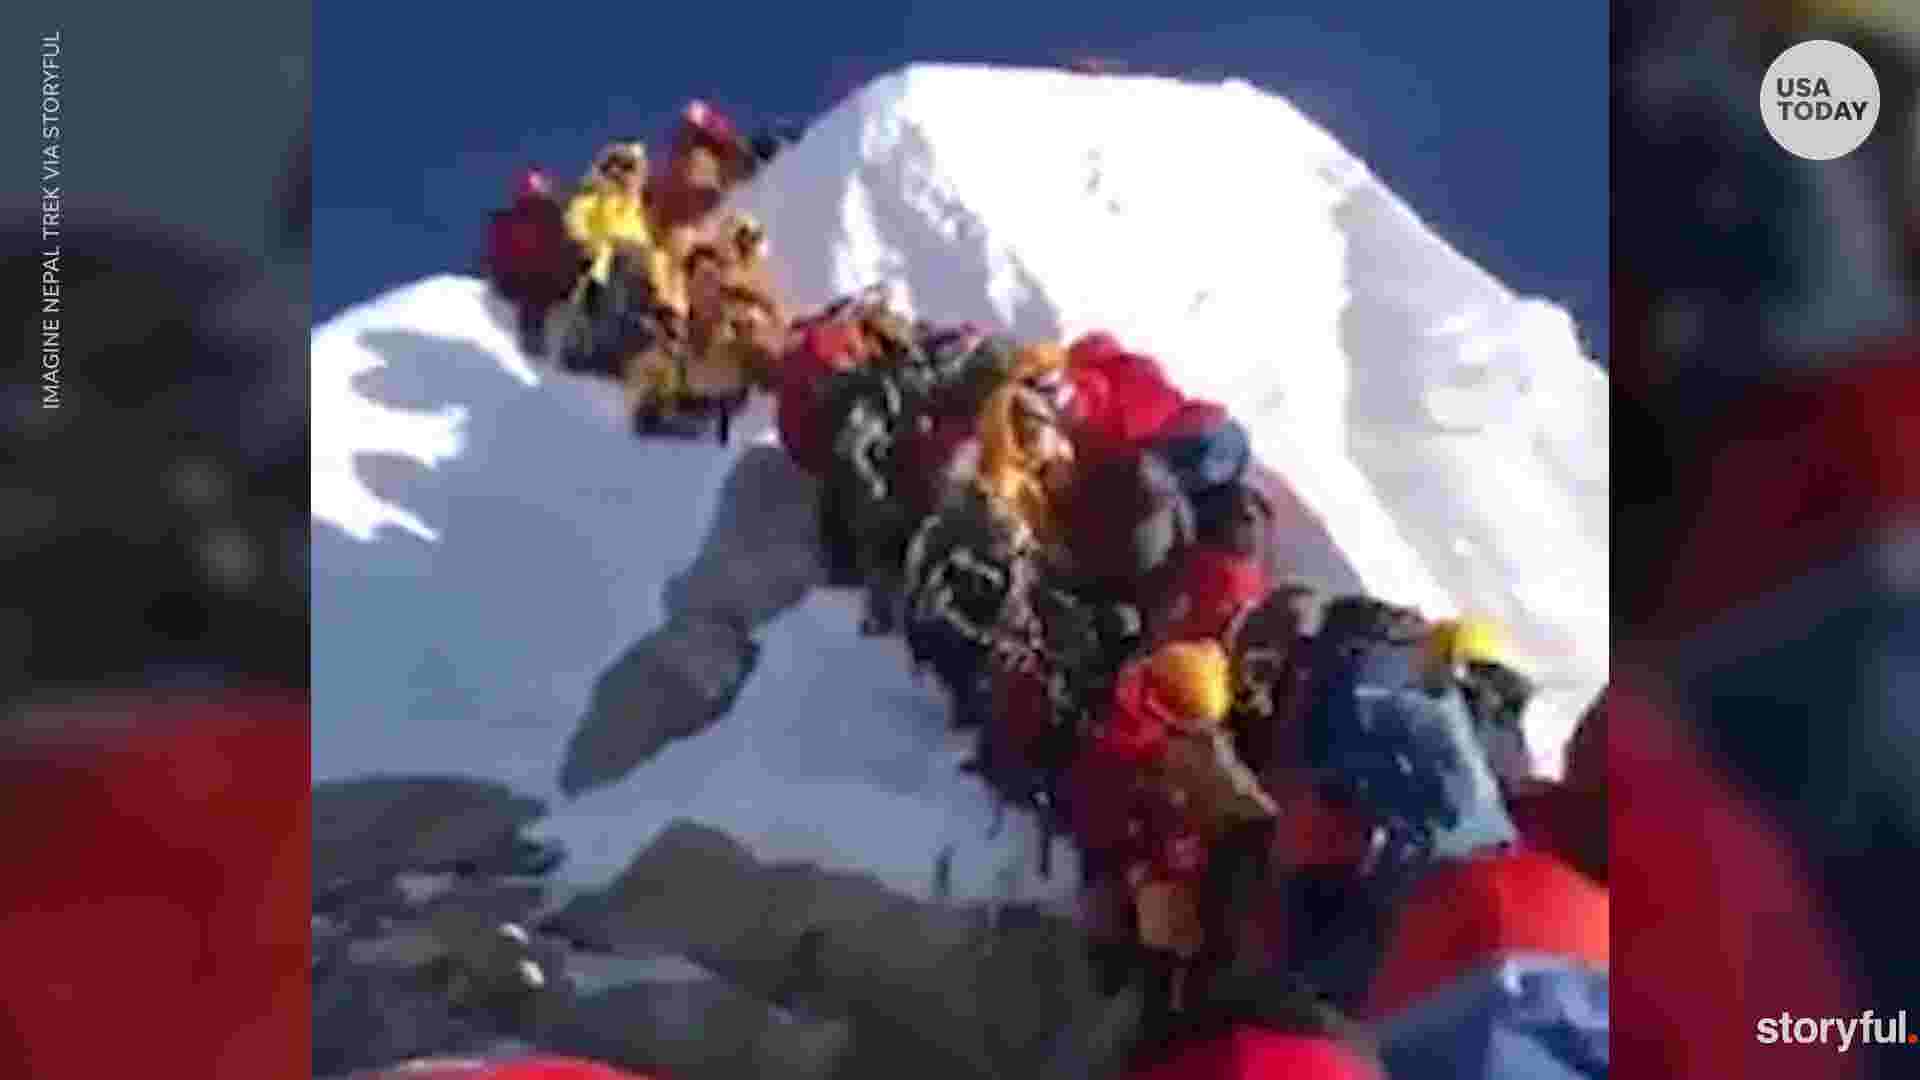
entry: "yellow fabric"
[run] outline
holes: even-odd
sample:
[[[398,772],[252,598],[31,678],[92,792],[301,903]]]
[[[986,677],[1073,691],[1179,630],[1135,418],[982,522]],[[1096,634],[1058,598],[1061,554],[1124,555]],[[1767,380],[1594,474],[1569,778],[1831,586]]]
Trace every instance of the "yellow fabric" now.
[[[1003,384],[990,395],[982,408],[979,425],[981,451],[976,481],[984,494],[1012,510],[1030,529],[1041,544],[1052,546],[1060,541],[1061,533],[1053,501],[1041,474],[1050,462],[1031,452],[1021,436],[1022,394],[1031,394],[1016,377]]]
[[[1212,727],[1220,723],[1231,707],[1232,689],[1230,660],[1219,642],[1209,639],[1171,642],[1161,647],[1149,658],[1149,681],[1160,700],[1184,722],[1196,728]]]
[[[779,303],[773,298],[763,259],[764,236],[757,221],[745,212],[734,211],[723,216],[711,231],[711,239],[690,230],[683,234],[691,246],[684,264],[694,358],[689,375],[695,392],[725,395],[734,393],[746,385],[770,386],[777,355],[784,346],[786,331]],[[711,255],[696,273],[690,269],[695,254]]]
[[[1439,677],[1456,670],[1469,663],[1490,663],[1518,669],[1511,641],[1503,626],[1492,620],[1473,617],[1440,620],[1434,624],[1424,645],[1424,666],[1430,676]]]
[[[587,253],[591,261],[588,273],[593,281],[602,284],[607,282],[615,255],[621,247],[635,247],[647,251],[649,277],[657,283],[663,281],[665,266],[641,200],[616,187],[601,182],[578,194],[568,204],[565,223],[568,233]]]
[[[1069,364],[1066,350],[1057,344],[1047,343],[1034,343],[1023,346],[1016,351],[1013,375],[1015,381],[1064,372]]]

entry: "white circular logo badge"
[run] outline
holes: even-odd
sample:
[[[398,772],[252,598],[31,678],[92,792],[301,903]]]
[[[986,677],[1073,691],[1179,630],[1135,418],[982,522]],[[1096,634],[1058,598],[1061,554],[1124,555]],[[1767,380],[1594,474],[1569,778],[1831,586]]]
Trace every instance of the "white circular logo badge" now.
[[[1767,129],[1781,146],[1803,159],[1825,161],[1843,157],[1858,148],[1872,133],[1879,117],[1880,89],[1874,71],[1860,54],[1845,45],[1827,39],[1800,43],[1784,51],[1766,71],[1759,100]]]

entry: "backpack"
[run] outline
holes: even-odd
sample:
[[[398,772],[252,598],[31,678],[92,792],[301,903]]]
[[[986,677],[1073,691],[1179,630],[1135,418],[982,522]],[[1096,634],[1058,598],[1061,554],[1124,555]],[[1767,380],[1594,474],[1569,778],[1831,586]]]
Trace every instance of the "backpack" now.
[[[1153,456],[1135,451],[1089,462],[1081,470],[1064,507],[1063,524],[1073,562],[1088,589],[1127,603],[1140,603],[1146,579],[1178,552],[1193,543],[1195,532],[1192,506],[1164,465]]]
[[[850,322],[815,318],[790,330],[790,343],[779,363],[777,378],[777,426],[782,444],[798,465],[817,476],[827,471],[834,436],[827,410],[827,391],[833,376],[851,357],[860,340],[859,331]]]
[[[1257,487],[1243,480],[1192,496],[1197,540],[1201,542],[1265,562],[1272,562],[1276,547],[1275,510],[1269,497]]]
[[[1137,652],[1143,638],[1142,618],[1136,606],[1070,590],[1065,581],[1057,581],[1035,591],[1034,608],[1044,634],[1044,648],[1050,661],[1066,680],[1062,691],[1075,710],[1082,709],[1102,687],[1110,687],[1121,666]]]
[[[914,527],[925,513],[940,476],[913,476],[913,497],[903,497],[898,483],[902,471],[896,459],[911,438],[942,420],[973,416],[979,409],[973,398],[1003,380],[1011,362],[1011,345],[1003,339],[956,340],[948,350],[929,354],[906,323],[896,318],[871,333],[881,346],[881,356],[871,364],[833,376],[826,391],[825,418],[835,437],[827,471],[829,513],[839,520],[828,524],[829,536],[851,547],[851,564],[867,568],[900,566]],[[943,433],[951,437],[956,431],[950,423]]]
[[[1325,609],[1320,629],[1302,650],[1309,674],[1301,723],[1306,765],[1324,778],[1338,798],[1369,811],[1381,824],[1385,841],[1380,855],[1402,870],[1431,857],[1459,857],[1489,847],[1511,844],[1517,835],[1472,720],[1464,694],[1456,684],[1431,688],[1420,685],[1420,654],[1429,626],[1417,612],[1365,597],[1334,598]]]
[[[1052,583],[1037,582],[1029,587],[1034,627],[1031,643],[1034,663],[1021,667],[987,664],[993,691],[979,754],[969,767],[1003,798],[1034,812],[1042,830],[1039,867],[1042,878],[1050,877],[1053,840],[1062,831],[1079,836],[1074,799],[1086,792],[1074,786],[1075,768],[1088,756],[1081,753],[1092,730],[1093,706],[1110,699],[1115,674],[1139,642],[1139,617],[1132,609],[1078,598]]]
[[[1009,606],[1029,584],[1032,568],[1025,554],[1014,549],[1011,529],[997,518],[984,495],[970,490],[921,522],[907,544],[903,575],[906,643],[915,665],[930,667],[955,697],[959,721],[969,725],[982,721],[991,699],[991,675],[986,663],[996,650],[1019,644],[1004,625]]]
[[[838,298],[815,313],[795,320],[789,326],[788,344],[777,366],[777,423],[781,441],[795,461],[812,474],[821,475],[828,471],[840,417],[829,409],[829,399],[835,387],[835,376],[853,366],[862,350],[869,344],[872,325],[885,310],[879,286]]]
[[[893,374],[879,367],[867,366],[831,375],[825,390],[824,414],[832,437],[828,479],[847,484],[866,502],[884,501],[892,494],[891,458],[898,420],[905,403]]]
[[[907,374],[913,415],[978,417],[987,399],[1010,377],[1015,366],[1018,342],[1006,336],[981,333],[976,328],[963,326],[958,328],[933,328],[922,337],[917,366]]]
[[[1297,722],[1303,698],[1299,685],[1307,667],[1300,654],[1308,640],[1302,632],[1316,617],[1318,596],[1311,590],[1296,584],[1284,584],[1269,593],[1263,601],[1242,612],[1225,633],[1233,667],[1235,703],[1230,720],[1238,735],[1241,754],[1251,769],[1263,774],[1279,766],[1297,764],[1300,758]]]
[[[652,302],[652,293],[635,274],[624,272],[628,264],[616,261],[616,270],[604,284],[584,278],[577,298],[555,307],[546,320],[545,337],[549,356],[565,371],[621,379],[625,376],[625,358],[659,340],[664,331]]]
[[[565,298],[577,277],[582,261],[581,252],[565,231],[563,210],[557,203],[545,198],[527,198],[509,209],[492,212],[488,222],[483,263],[490,281],[505,298],[516,303],[544,307]]]
[[[975,424],[972,417],[953,415],[917,423],[897,437],[892,456],[891,485],[899,501],[917,515],[929,514],[958,490],[959,485],[971,478],[977,465],[977,443],[974,438]]]
[[[1263,563],[1245,555],[1209,545],[1195,544],[1176,555],[1165,567],[1164,585],[1157,589],[1155,625],[1151,629],[1156,640],[1223,639],[1232,625],[1243,615],[1264,601],[1273,586]]]
[[[1249,431],[1219,406],[1202,402],[1187,402],[1154,437],[1152,449],[1166,464],[1183,491],[1196,498],[1238,483],[1249,466],[1252,457]]]
[[[1039,867],[1042,877],[1050,877],[1052,840],[1066,824],[1061,789],[1065,774],[1077,756],[1080,732],[1071,711],[1062,701],[1062,678],[1048,663],[1025,669],[988,664],[992,690],[991,708],[983,727],[978,755],[970,767],[1004,800],[1026,808],[1036,815],[1043,831]]]

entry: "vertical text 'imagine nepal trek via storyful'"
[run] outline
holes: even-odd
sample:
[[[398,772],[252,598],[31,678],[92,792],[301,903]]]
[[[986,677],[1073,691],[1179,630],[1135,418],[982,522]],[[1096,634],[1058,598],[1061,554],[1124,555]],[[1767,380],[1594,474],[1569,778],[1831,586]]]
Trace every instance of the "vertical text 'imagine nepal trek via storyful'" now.
[[[41,81],[40,90],[41,144],[39,166],[42,271],[40,276],[41,402],[43,409],[58,409],[61,403],[62,317],[61,234],[62,208],[62,48],[61,33],[56,31],[41,38]]]

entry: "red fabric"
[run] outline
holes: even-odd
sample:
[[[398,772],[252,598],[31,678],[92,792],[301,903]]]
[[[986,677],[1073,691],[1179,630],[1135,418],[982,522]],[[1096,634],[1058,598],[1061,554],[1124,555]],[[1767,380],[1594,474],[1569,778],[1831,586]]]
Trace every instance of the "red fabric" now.
[[[1217,431],[1228,423],[1232,418],[1228,409],[1217,403],[1201,400],[1187,400],[1174,412],[1154,435],[1155,440],[1199,437]]]
[[[492,227],[493,242],[491,246],[500,269],[508,271],[523,270],[539,255],[543,242],[538,223],[526,218],[510,215],[495,220]]]
[[[1852,964],[1853,947],[1820,896],[1812,870],[1795,854],[1786,835],[1709,766],[1707,759],[1685,734],[1676,704],[1623,674],[1623,664],[1609,693],[1611,788],[1622,797],[1612,803],[1613,831],[1623,839],[1612,859],[1610,882],[1621,929],[1614,946],[1620,972],[1612,991],[1614,1055],[1623,1075],[1708,1080],[1739,1076],[1788,1076],[1818,1080],[1861,1075],[1863,1053],[1836,1054],[1834,1046],[1760,1045],[1753,1038],[1755,1019],[1791,1011],[1796,1017],[1857,1016],[1864,1008],[1892,1009],[1893,1003],[1863,1000]]]
[[[1108,411],[1112,390],[1111,384],[1103,373],[1093,367],[1073,366],[1068,369],[1067,378],[1072,390],[1065,414],[1068,424],[1076,431],[1086,427],[1092,419],[1102,416]],[[1076,446],[1083,454],[1097,448]]]
[[[895,489],[914,511],[927,514],[937,505],[941,484],[973,437],[975,428],[974,417],[950,416],[937,420],[931,430],[924,432],[911,432],[898,441],[893,458],[893,478]]]
[[[1169,586],[1163,597],[1161,610],[1174,613],[1173,622],[1156,630],[1156,639],[1163,641],[1221,638],[1238,614],[1258,604],[1272,589],[1271,577],[1259,559],[1202,545],[1177,556],[1168,576]]]
[[[1209,853],[1208,844],[1191,819],[1168,800],[1149,793],[1136,799],[1132,813],[1141,830],[1137,840],[1140,853],[1148,860],[1152,878],[1159,880],[1198,883],[1204,875]]]
[[[846,321],[829,321],[808,326],[800,332],[797,347],[790,349],[783,359],[777,389],[776,426],[783,445],[797,464],[818,475],[830,467],[832,434],[828,429],[823,390],[830,375],[852,363],[860,341],[859,329]]]
[[[1169,381],[1159,363],[1149,356],[1126,349],[1110,332],[1092,330],[1067,347],[1070,367],[1087,367],[1123,377],[1142,377],[1165,383]]]
[[[1135,1073],[1135,1080],[1383,1080],[1380,1072],[1361,1056],[1337,1042],[1321,1037],[1283,1034],[1254,1026],[1239,1026],[1217,1039],[1188,1047],[1169,1060]]]
[[[1067,805],[1068,820],[1076,841],[1083,852],[1110,857],[1128,851],[1137,843],[1133,833],[1135,802],[1136,772],[1123,764],[1098,754],[1082,753],[1071,763],[1062,779],[1061,791]]]
[[[1108,415],[1101,419],[1102,425],[1111,436],[1130,446],[1142,445],[1150,441],[1182,407],[1183,399],[1179,391],[1149,363],[1136,359],[1110,366],[1103,371],[1111,387]]]
[[[1068,346],[1068,360],[1072,367],[1097,367],[1105,360],[1124,351],[1115,337],[1107,331],[1091,331],[1077,339]]]
[[[1610,952],[1608,891],[1548,853],[1533,851],[1496,853],[1438,867],[1418,883],[1402,903],[1364,1009],[1369,1017],[1387,1017],[1504,954],[1527,952],[1567,957],[1599,969],[1608,968]]]
[[[1303,778],[1268,783],[1268,789],[1279,805],[1274,838],[1277,862],[1296,869],[1321,868],[1356,868],[1368,854],[1374,823],[1365,815],[1331,804],[1320,796],[1314,786]]]
[[[576,251],[564,234],[557,207],[531,203],[494,215],[488,226],[488,261],[496,274],[524,277],[543,276],[555,279],[557,289],[562,292],[571,287]]]
[[[1689,631],[1796,574],[1852,551],[1861,537],[1920,503],[1920,370],[1920,336],[1877,347],[1831,373],[1799,377],[1787,385],[1757,392],[1737,410],[1714,443],[1722,447],[1709,467],[1710,484],[1694,530],[1672,567],[1665,609],[1674,615],[1667,630]]]
[[[496,212],[488,223],[486,263],[496,285],[509,300],[536,309],[561,301],[573,287],[579,265],[579,251],[566,234],[560,206],[544,198],[536,197],[523,200],[509,210]]]
[[[1156,359],[1141,353],[1130,351],[1119,351],[1106,356],[1098,363],[1098,368],[1115,382],[1125,381],[1147,383],[1172,388],[1173,384],[1163,368]],[[1180,397],[1177,402],[1184,403],[1184,397]]]
[[[0,786],[10,801],[10,858],[17,869],[0,892],[0,947],[16,974],[0,990],[0,1058],[8,1075],[74,1078],[185,1075],[222,1080],[304,1075],[310,1061],[309,913],[311,850],[308,705],[307,701],[268,693],[218,696],[181,695],[157,702],[130,696],[38,710],[0,746]]]
[[[562,1057],[533,1057],[513,1061],[495,1062],[472,1061],[455,1058],[419,1060],[376,1073],[377,1080],[667,1080],[665,1074],[657,1072],[632,1073],[595,1062]]]
[[[851,362],[861,343],[861,333],[858,326],[849,321],[833,320],[808,326],[803,336],[802,349],[807,362],[814,371],[824,373],[843,367]]]
[[[1610,686],[1580,722],[1565,748],[1564,784],[1570,788],[1599,795],[1603,804],[1608,787],[1608,768],[1607,739],[1608,717],[1611,710],[1612,692]]]
[[[1115,763],[1134,768],[1142,768],[1159,759],[1167,747],[1168,729],[1174,719],[1152,690],[1149,670],[1144,662],[1135,662],[1122,671],[1115,685],[1112,704],[1107,712],[1106,721],[1094,741],[1094,749]]]
[[[1024,764],[1031,764],[1033,747],[1052,729],[1052,704],[1045,681],[1040,676],[1022,669],[995,667],[995,706],[990,720],[995,745]]]
[[[1509,812],[1526,846],[1555,855],[1595,880],[1604,882],[1606,877],[1604,859],[1594,862],[1594,853],[1605,853],[1607,838],[1607,808],[1604,794],[1562,785],[1554,785],[1543,790],[1515,797],[1509,803]]]
[[[1185,400],[1152,358],[1124,350],[1108,333],[1095,331],[1069,346],[1069,374],[1076,396],[1076,450],[1088,457],[1109,455],[1147,442],[1180,410]]]

